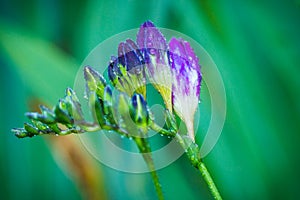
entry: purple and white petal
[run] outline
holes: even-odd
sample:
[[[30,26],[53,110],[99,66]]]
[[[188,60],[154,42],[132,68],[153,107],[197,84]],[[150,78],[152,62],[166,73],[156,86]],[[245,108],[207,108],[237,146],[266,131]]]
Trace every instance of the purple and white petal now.
[[[171,92],[172,83],[171,70],[169,64],[168,52],[168,48],[166,40],[162,33],[156,28],[152,22],[147,21],[142,24],[137,35],[137,43],[139,47],[143,53],[146,66],[146,71],[150,81],[153,85],[156,88],[163,98],[167,108],[172,113]]]
[[[145,21],[141,26],[137,35],[137,43],[139,47],[140,48],[145,49],[149,49],[149,48],[165,50],[167,49],[167,43],[165,38],[161,32],[157,29],[151,21]]]
[[[172,81],[173,79],[172,88],[172,99],[173,107],[175,111],[178,115],[186,124],[190,138],[194,139],[194,128],[193,130],[194,115],[198,106],[200,90],[200,86],[202,77],[201,75],[199,61],[189,43],[181,39],[172,38],[169,43],[170,57],[170,61],[172,73]]]

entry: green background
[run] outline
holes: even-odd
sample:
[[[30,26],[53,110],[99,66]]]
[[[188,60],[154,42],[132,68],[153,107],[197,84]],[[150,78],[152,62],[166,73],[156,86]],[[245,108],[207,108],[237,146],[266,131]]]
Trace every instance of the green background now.
[[[53,158],[46,137],[36,137],[32,139],[18,139],[10,132],[10,128],[19,127],[25,122],[24,112],[28,111],[28,101],[36,97],[51,105],[64,95],[65,87],[73,85],[73,80],[81,62],[97,44],[115,34],[137,27],[148,18],[158,26],[175,30],[190,36],[204,47],[214,60],[223,78],[227,97],[227,117],[221,137],[213,150],[205,159],[224,199],[299,199],[300,159],[299,153],[300,137],[300,83],[299,79],[300,69],[300,1],[167,1],[84,1],[32,0],[28,1],[14,0],[2,0],[0,4],[0,168],[0,199],[81,199],[80,191],[70,176],[65,173]],[[183,155],[179,160],[158,172],[167,199],[211,199],[210,194],[200,175],[188,162]],[[129,174],[116,171],[98,163],[97,167],[104,173],[103,179],[108,199],[151,199],[156,198],[149,174]],[[203,137],[199,133],[197,139],[200,143]],[[204,90],[202,98],[206,100],[207,94]],[[204,100],[200,107],[206,107]]]

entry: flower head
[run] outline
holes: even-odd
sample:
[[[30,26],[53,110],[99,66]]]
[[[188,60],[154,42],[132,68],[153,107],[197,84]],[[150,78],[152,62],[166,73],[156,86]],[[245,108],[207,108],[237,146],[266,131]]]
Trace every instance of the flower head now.
[[[138,48],[134,41],[127,39],[126,41],[119,44],[118,51],[118,57],[112,59],[109,65],[108,72],[109,78],[115,87],[121,91],[127,93],[130,97],[135,93],[142,94],[145,98],[146,94],[146,81],[144,67],[144,60],[141,52]]]
[[[194,129],[193,127],[194,115],[198,105],[202,75],[201,76],[199,61],[193,50],[188,42],[181,39],[172,38],[169,43],[170,57],[170,62],[172,73],[173,84],[172,85],[172,99],[173,107],[175,111],[181,119],[185,122],[190,138],[194,139]]]
[[[172,83],[171,80],[171,71],[169,65],[168,52],[168,48],[166,40],[162,33],[157,29],[151,21],[145,21],[141,26],[137,35],[137,43],[139,47],[143,53],[146,66],[146,72],[152,85],[156,88],[161,95],[165,103],[168,110],[172,113],[171,92]]]

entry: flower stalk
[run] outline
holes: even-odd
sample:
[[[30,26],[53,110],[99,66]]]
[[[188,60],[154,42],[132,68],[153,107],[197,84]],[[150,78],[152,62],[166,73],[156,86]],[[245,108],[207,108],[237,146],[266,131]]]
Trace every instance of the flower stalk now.
[[[218,200],[222,200],[222,198],[213,180],[213,179],[204,163],[204,162],[199,161],[201,162],[198,163],[198,168],[201,174],[208,186],[214,199]]]
[[[135,141],[138,147],[138,148],[144,159],[147,164],[148,168],[150,171],[153,183],[159,200],[163,200],[164,198],[161,184],[160,184],[158,175],[152,158],[151,153],[151,149],[148,141],[144,138],[134,137],[134,141]]]
[[[186,154],[189,159],[191,163],[195,168],[199,170],[209,189],[214,199],[218,200],[222,200],[222,198],[218,190],[216,185],[213,180],[213,179],[208,170],[206,166],[202,160],[200,154],[200,150],[198,145],[193,141],[191,141],[187,142],[180,134],[176,134],[175,138],[186,151]]]
[[[148,139],[148,131],[151,129],[162,135],[176,140],[185,151],[188,158],[193,166],[198,169],[206,183],[213,197],[218,200],[222,199],[220,194],[207,168],[201,159],[199,146],[195,143],[194,115],[198,107],[202,75],[200,69],[199,60],[189,43],[180,38],[172,38],[168,44],[162,33],[156,28],[152,22],[148,21],[142,24],[138,33],[136,43],[130,39],[120,43],[118,49],[118,57],[112,57],[108,67],[108,76],[112,87],[99,72],[88,66],[84,67],[84,77],[86,81],[86,95],[88,99],[93,121],[86,121],[83,116],[80,103],[75,93],[71,88],[67,88],[65,97],[59,100],[56,106],[51,109],[44,106],[40,106],[41,113],[25,113],[32,123],[24,123],[24,128],[18,128],[11,130],[20,138],[42,135],[57,135],[78,134],[103,130],[112,130],[121,135],[134,140],[149,169],[159,199],[164,199],[162,189],[151,154],[151,149]],[[160,127],[154,121],[155,117],[150,111],[146,99],[146,82],[147,78],[160,94],[166,106],[165,115],[165,127]],[[187,134],[183,134],[179,132],[176,120],[176,115],[186,124]],[[114,87],[117,93],[111,92]]]

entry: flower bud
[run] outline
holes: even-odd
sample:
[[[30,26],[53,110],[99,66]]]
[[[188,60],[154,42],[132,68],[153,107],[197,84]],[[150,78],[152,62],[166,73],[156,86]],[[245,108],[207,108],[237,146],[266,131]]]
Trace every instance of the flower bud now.
[[[109,85],[107,85],[104,90],[103,101],[103,111],[106,117],[110,123],[111,124],[113,125],[116,124],[114,113],[113,102],[112,91]]]
[[[149,121],[149,113],[148,109],[147,104],[142,95],[138,94],[134,94],[132,98],[131,97],[130,108],[130,113],[131,117],[135,123],[139,126],[146,128],[147,128]]]
[[[181,39],[172,38],[169,44],[170,52],[170,61],[172,73],[173,80],[172,89],[172,99],[173,107],[175,111],[181,119],[185,122],[190,138],[194,140],[194,127],[193,129],[194,121],[194,115],[198,105],[200,90],[201,77],[199,61],[189,43]]]
[[[95,121],[97,121],[100,127],[104,127],[105,126],[107,122],[103,109],[103,101],[97,96],[96,92],[91,92],[89,98],[89,105],[92,112],[93,117]]]
[[[42,114],[39,120],[40,121],[47,124],[51,124],[55,122],[55,116],[52,110],[51,110],[45,106],[41,105],[40,108],[40,109],[42,113]]]
[[[19,138],[32,137],[35,135],[31,133],[29,133],[23,128],[16,128],[11,130],[13,131],[11,132],[14,132],[15,136]]]
[[[75,93],[71,88],[67,88],[66,92],[66,96],[65,99],[68,105],[69,104],[70,111],[69,109],[69,111],[73,118],[77,121],[82,121],[83,119],[83,114],[81,108],[81,104],[80,104],[78,99]]]
[[[56,118],[57,122],[59,122],[63,124],[72,124],[74,123],[74,119],[72,117],[69,112],[70,109],[67,104],[65,100],[64,99],[60,99],[57,105],[55,106],[54,111]]]
[[[130,108],[129,110],[130,100],[126,93],[119,93],[114,100],[115,100],[116,110],[116,117],[118,126],[126,132],[129,134],[125,135],[129,137],[137,136],[139,133],[137,126],[130,116]]]
[[[40,130],[40,131],[45,132],[48,130],[49,130],[49,126],[45,124],[40,121],[32,120],[33,125]]]
[[[127,93],[130,97],[135,93],[142,94],[145,98],[146,94],[146,81],[144,67],[144,60],[141,52],[133,41],[129,39],[125,40],[127,41],[119,43],[118,52],[118,58],[112,58],[108,68],[108,75],[111,81],[116,88],[121,91]]]
[[[106,81],[103,76],[93,69],[91,67],[88,66],[84,67],[84,77],[86,81],[86,93],[88,97],[91,91],[95,91],[100,98],[103,98],[103,95],[104,89],[106,85]]]
[[[149,79],[152,84],[155,88],[161,95],[163,99],[168,110],[172,112],[171,94],[172,82],[171,70],[169,64],[168,53],[168,49],[166,40],[162,33],[157,29],[151,21],[147,21],[142,24],[137,35],[137,41],[139,48],[143,51],[146,68],[146,72]]]
[[[53,111],[42,105],[41,104],[40,109],[42,113],[30,112],[25,113],[25,116],[29,118],[30,119],[35,120],[43,122],[41,123],[50,124],[55,123],[55,113],[54,115]]]
[[[33,134],[34,135],[38,135],[39,134],[39,130],[35,127],[32,125],[28,123],[24,123],[24,129],[29,133]]]

